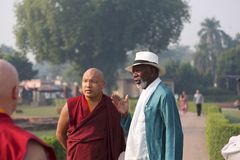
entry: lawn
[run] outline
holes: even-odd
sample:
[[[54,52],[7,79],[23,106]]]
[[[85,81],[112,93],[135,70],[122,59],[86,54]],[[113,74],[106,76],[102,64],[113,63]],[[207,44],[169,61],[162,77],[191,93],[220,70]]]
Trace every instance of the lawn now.
[[[42,137],[49,136],[55,136],[56,132],[56,130],[46,130],[42,131],[29,131],[32,133],[42,139],[44,138]]]
[[[57,117],[59,116],[57,112],[57,107],[53,106],[32,106],[20,105],[22,106],[18,106],[17,109],[18,111],[21,110],[22,112],[15,112],[13,115],[13,117],[21,116],[28,117]]]
[[[20,117],[40,117],[44,118],[51,117],[57,117],[60,115],[57,112],[57,107],[53,106],[33,106],[21,105],[17,107],[17,109],[18,111],[20,110],[23,112],[16,112],[12,115],[13,118]],[[45,130],[33,131],[29,131],[31,132],[37,136],[42,139],[43,137],[48,136],[54,136],[56,131],[55,129],[51,130]]]
[[[226,118],[230,120],[231,123],[240,123],[240,110],[239,110],[235,108],[225,108],[227,109],[222,109],[222,111]]]
[[[53,106],[26,106],[22,105],[17,107],[18,110],[22,110],[22,113],[15,113],[13,114],[13,118],[16,117],[57,117],[59,116],[57,112],[57,107]],[[231,123],[240,123],[240,110],[236,109],[222,109],[223,114],[225,115],[227,119],[229,119]],[[45,136],[51,136],[55,135],[55,130],[42,130],[38,131],[30,131],[39,137],[42,138]],[[133,114],[137,100],[135,98],[134,100],[130,100],[130,106],[129,110],[131,114]],[[217,105],[216,104],[210,103],[204,103],[202,108],[204,113],[206,114],[206,112],[207,108],[213,105]],[[195,109],[195,105],[190,100],[189,105],[189,111],[192,112],[196,112]]]

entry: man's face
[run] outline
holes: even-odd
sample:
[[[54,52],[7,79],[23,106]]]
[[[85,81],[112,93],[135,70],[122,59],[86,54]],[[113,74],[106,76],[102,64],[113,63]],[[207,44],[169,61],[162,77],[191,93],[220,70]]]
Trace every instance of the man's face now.
[[[133,66],[132,71],[133,76],[133,80],[134,80],[138,88],[142,88],[143,89],[147,88],[148,85],[152,82],[152,78],[153,70],[151,66],[147,65],[143,65],[145,64],[141,65]]]
[[[104,88],[104,83],[100,76],[95,72],[93,71],[89,72],[88,72],[84,74],[82,81],[82,90],[84,95],[88,98],[99,98],[97,97],[101,96],[103,88]]]

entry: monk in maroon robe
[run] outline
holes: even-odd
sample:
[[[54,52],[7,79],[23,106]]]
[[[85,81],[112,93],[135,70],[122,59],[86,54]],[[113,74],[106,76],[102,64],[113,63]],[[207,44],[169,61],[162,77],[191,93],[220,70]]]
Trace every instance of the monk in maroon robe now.
[[[56,160],[55,154],[53,150],[53,149],[48,146],[41,140],[32,134],[15,125],[13,121],[10,117],[10,116],[4,113],[0,113],[0,160],[31,160],[35,159],[32,157],[42,157],[43,154],[45,159],[42,160]]]
[[[42,160],[57,160],[54,151],[49,147],[41,140],[35,136],[19,127],[15,125],[13,121],[10,116],[16,109],[19,94],[18,79],[18,74],[16,68],[5,60],[0,59],[0,160],[37,160],[41,159]]]
[[[82,90],[83,94],[77,97],[70,98],[64,106],[60,115],[57,130],[57,136],[59,141],[62,145],[67,151],[67,160],[117,160],[120,154],[125,148],[125,141],[122,129],[120,123],[120,115],[117,111],[112,102],[111,98],[103,94],[102,89],[103,91],[104,83],[103,76],[101,71],[95,68],[91,68],[84,73],[82,81]]]

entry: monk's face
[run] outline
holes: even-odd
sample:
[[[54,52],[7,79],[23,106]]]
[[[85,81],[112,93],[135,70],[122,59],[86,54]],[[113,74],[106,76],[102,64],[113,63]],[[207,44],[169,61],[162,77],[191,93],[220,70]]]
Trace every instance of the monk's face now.
[[[104,87],[104,82],[102,74],[98,69],[93,68],[86,71],[83,76],[82,83],[82,91],[86,98],[93,99],[97,99],[101,97],[102,95],[102,91]]]

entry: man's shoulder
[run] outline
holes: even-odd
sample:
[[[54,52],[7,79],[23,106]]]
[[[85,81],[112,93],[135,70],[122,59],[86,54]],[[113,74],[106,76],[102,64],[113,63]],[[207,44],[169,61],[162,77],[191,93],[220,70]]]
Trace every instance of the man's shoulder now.
[[[5,129],[1,131],[1,134],[0,132],[2,138],[5,137],[7,139],[14,139],[16,141],[18,140],[22,142],[26,141],[26,142],[30,139],[40,140],[37,137],[28,131],[18,126],[14,123],[9,123],[5,126],[3,126],[4,128]]]
[[[162,82],[160,82],[160,83],[157,87],[155,91],[156,92],[159,94],[164,95],[173,95],[172,91],[170,89],[167,85]]]
[[[81,95],[68,98],[67,100],[70,101],[72,101],[80,99],[82,96],[83,98],[83,94],[81,94]]]
[[[83,96],[82,93],[81,95],[68,98],[67,101],[68,105],[70,103],[77,103],[75,102],[80,101]]]

